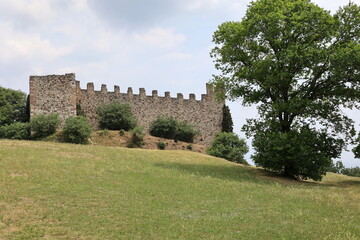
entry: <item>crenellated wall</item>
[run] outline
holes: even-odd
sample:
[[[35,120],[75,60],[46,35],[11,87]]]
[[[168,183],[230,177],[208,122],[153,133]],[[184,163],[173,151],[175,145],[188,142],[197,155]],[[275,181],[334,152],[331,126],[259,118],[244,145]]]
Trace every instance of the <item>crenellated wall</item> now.
[[[63,121],[70,116],[76,116],[76,109],[80,108],[88,119],[94,129],[98,129],[98,121],[96,111],[96,107],[104,103],[109,103],[117,101],[130,104],[133,113],[138,121],[139,125],[143,126],[148,130],[151,122],[155,120],[158,116],[171,116],[180,121],[186,121],[196,126],[200,133],[195,140],[196,143],[206,144],[210,144],[216,132],[221,130],[222,116],[222,109],[224,102],[220,102],[215,99],[213,88],[208,85],[206,87],[207,93],[201,95],[201,100],[196,100],[194,93],[189,95],[189,99],[185,99],[181,93],[178,93],[176,97],[171,97],[169,92],[165,92],[165,97],[158,96],[158,92],[154,90],[151,95],[146,95],[145,89],[139,88],[139,94],[134,94],[132,88],[128,88],[126,93],[120,93],[120,86],[114,86],[114,91],[108,91],[106,85],[102,85],[100,91],[95,91],[93,83],[87,83],[87,89],[80,89],[80,82],[75,80],[75,74],[66,74],[64,75],[34,76],[30,76],[30,100],[31,116],[50,113],[58,113]]]

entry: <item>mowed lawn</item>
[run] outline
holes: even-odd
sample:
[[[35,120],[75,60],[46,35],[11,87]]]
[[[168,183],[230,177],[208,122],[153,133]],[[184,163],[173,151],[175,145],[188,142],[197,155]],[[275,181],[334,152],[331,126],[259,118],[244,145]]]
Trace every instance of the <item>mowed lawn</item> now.
[[[239,165],[217,158],[185,151],[167,151],[88,146],[44,142],[14,141],[0,140],[0,239],[258,239],[360,239],[360,178],[353,178],[329,173],[322,183],[306,182],[299,182],[268,176],[258,169]]]

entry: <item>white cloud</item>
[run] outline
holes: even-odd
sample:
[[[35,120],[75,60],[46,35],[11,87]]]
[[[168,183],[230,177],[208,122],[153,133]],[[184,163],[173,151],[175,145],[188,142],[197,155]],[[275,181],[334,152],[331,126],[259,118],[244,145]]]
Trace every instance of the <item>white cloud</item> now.
[[[165,48],[167,49],[176,47],[186,41],[186,36],[181,34],[175,33],[176,32],[172,29],[154,28],[151,29],[150,29],[146,32],[142,34],[138,33],[134,33],[133,36],[134,39],[137,43],[154,47],[159,48]]]
[[[40,58],[44,60],[51,60],[58,57],[71,53],[72,49],[68,47],[57,47],[53,45],[49,40],[41,38],[40,34],[34,33],[16,32],[7,24],[0,24],[0,28],[3,30],[0,33],[0,62],[6,63],[19,60],[24,61],[25,59],[29,60],[33,59]]]
[[[192,54],[188,53],[178,52],[173,52],[166,54],[162,57],[166,60],[181,60],[188,59],[192,57]]]

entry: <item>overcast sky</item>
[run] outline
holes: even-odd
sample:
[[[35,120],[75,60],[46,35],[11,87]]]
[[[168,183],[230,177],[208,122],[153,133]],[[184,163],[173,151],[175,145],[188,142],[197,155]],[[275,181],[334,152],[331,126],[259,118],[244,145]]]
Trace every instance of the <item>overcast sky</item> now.
[[[94,82],[95,89],[100,89],[100,84],[107,84],[110,91],[114,85],[119,85],[122,92],[126,92],[127,87],[133,87],[134,93],[138,93],[138,88],[144,87],[148,94],[153,90],[158,90],[160,95],[169,90],[174,97],[178,91],[186,96],[190,93],[195,93],[198,100],[205,91],[205,85],[211,78],[212,74],[216,73],[209,52],[212,47],[212,35],[218,25],[226,21],[238,21],[243,17],[249,1],[232,0],[92,0],[0,0],[0,86],[20,90],[28,93],[28,79],[30,75],[62,74],[72,72],[76,73],[76,78],[81,81],[81,87],[86,88],[86,82]],[[239,131],[246,118],[256,116],[256,109],[243,107],[238,103],[230,103],[236,132],[241,136],[245,135]],[[341,6],[347,4],[349,0],[313,0],[320,6],[333,12]],[[352,153],[344,153],[342,159],[346,166],[360,166],[360,160],[354,159]],[[360,114],[351,111],[350,115],[360,123]],[[355,3],[360,4],[360,0],[354,0]],[[249,161],[251,152],[246,156]]]

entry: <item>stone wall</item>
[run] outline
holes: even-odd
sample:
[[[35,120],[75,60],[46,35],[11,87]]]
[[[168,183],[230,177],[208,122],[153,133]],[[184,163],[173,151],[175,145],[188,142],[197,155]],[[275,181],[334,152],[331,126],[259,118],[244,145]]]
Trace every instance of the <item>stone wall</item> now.
[[[202,94],[201,100],[196,100],[195,95],[190,93],[189,99],[184,99],[183,95],[178,93],[176,97],[171,97],[169,92],[165,92],[165,97],[158,96],[158,92],[155,89],[150,96],[146,95],[145,89],[139,88],[139,94],[134,94],[132,88],[128,88],[126,93],[121,93],[119,86],[114,86],[114,91],[108,91],[106,85],[102,85],[100,91],[94,91],[94,87],[93,83],[87,83],[87,89],[81,89],[80,84],[75,78],[75,74],[66,74],[64,75],[36,76],[30,76],[30,82],[31,116],[50,113],[58,113],[63,121],[69,116],[75,116],[77,107],[81,109],[89,120],[94,129],[98,129],[98,121],[95,108],[102,104],[117,101],[130,104],[133,113],[138,121],[139,125],[143,126],[148,130],[151,122],[155,120],[158,116],[171,116],[180,121],[186,121],[196,126],[199,131],[199,133],[194,142],[202,144],[210,144],[216,132],[221,130],[222,116],[222,109],[224,102],[220,102],[215,99],[213,90],[208,84],[206,88],[208,94]]]

